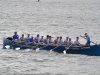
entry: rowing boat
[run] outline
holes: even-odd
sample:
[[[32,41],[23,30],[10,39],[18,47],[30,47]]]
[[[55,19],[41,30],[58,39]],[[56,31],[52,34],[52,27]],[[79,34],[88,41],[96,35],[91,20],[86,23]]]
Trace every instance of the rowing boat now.
[[[31,44],[19,43],[14,42],[9,39],[5,38],[3,40],[3,49],[7,49],[6,46],[9,46],[10,50],[11,49],[19,48],[23,50],[25,49],[29,49],[36,50],[38,48],[41,50],[45,50],[50,51],[51,50],[61,53],[63,53],[64,49],[65,50],[67,54],[82,54],[87,55],[100,56],[100,45],[96,45],[86,46],[68,46],[70,47],[62,46],[58,46],[44,45]]]

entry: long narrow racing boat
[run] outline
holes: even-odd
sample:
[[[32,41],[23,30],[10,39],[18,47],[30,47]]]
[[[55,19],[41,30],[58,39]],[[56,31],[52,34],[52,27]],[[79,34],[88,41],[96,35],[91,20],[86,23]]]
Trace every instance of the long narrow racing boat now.
[[[31,44],[19,43],[14,42],[9,38],[4,38],[3,41],[3,49],[7,49],[8,46],[11,50],[12,49],[19,48],[23,50],[25,49],[29,49],[36,50],[38,48],[41,50],[46,50],[50,51],[51,50],[61,53],[65,52],[64,51],[69,54],[82,54],[87,55],[100,56],[100,45],[96,45],[86,46],[67,46],[69,47],[63,46],[58,46],[44,45]]]

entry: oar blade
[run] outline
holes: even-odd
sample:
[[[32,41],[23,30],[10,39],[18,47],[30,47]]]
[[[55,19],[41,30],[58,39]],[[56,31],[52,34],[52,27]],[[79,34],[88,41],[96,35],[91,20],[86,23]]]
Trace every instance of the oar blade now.
[[[39,48],[37,48],[36,51],[37,52],[41,49]]]
[[[10,45],[6,45],[5,47],[6,49],[10,49]]]
[[[64,50],[63,53],[66,54],[66,50]]]
[[[15,48],[15,50],[20,50],[20,47],[16,47],[18,48]]]
[[[31,51],[31,49],[27,49],[24,51]]]
[[[52,50],[51,48],[50,52],[54,51]]]

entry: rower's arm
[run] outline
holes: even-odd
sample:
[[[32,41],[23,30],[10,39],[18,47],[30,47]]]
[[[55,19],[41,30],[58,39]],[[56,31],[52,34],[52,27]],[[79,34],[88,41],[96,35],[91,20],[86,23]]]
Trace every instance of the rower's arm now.
[[[56,40],[55,39],[53,43],[55,44]]]
[[[36,41],[36,36],[34,39],[35,43]]]
[[[40,43],[40,39],[39,38],[38,43]]]
[[[79,36],[83,38],[86,39],[86,37],[81,35]]]
[[[74,41],[73,45],[76,45],[76,41]]]

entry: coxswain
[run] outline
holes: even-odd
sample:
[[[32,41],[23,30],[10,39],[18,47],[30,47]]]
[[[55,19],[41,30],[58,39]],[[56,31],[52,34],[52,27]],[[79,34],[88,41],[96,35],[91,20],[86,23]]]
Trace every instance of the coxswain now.
[[[14,31],[14,34],[12,38],[13,38],[13,41],[18,42],[19,40],[19,36],[16,31],[15,33]]]
[[[86,38],[86,46],[90,46],[90,41],[91,43],[90,38],[90,37],[86,31],[83,37],[82,35],[81,38],[82,36],[85,40]]]
[[[76,41],[74,43],[75,46],[80,46],[79,37],[76,37]]]

